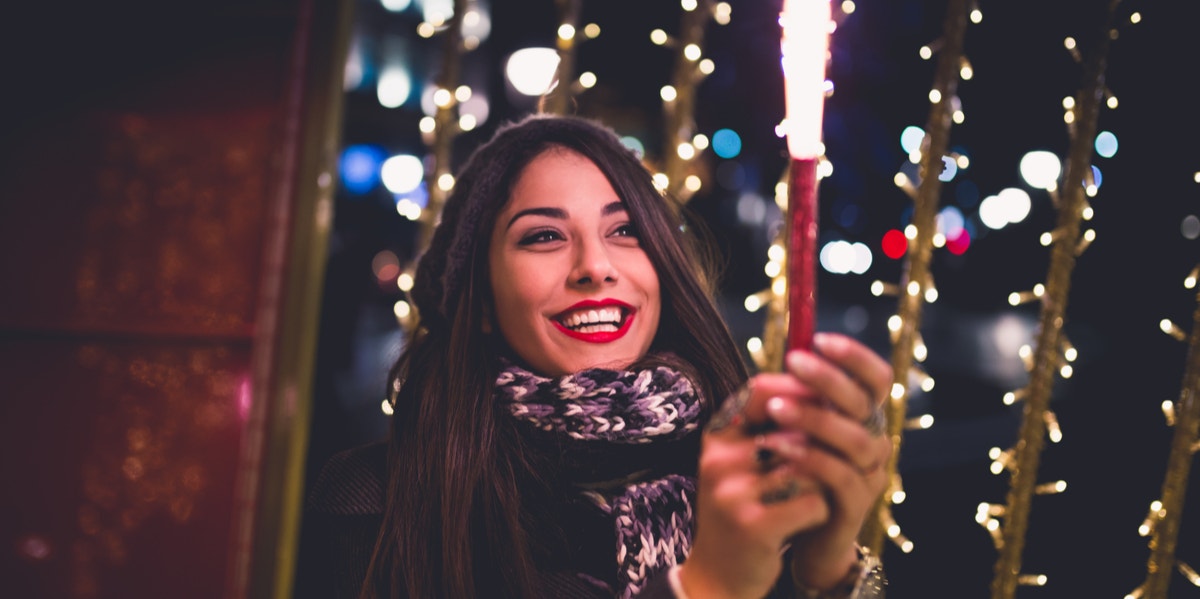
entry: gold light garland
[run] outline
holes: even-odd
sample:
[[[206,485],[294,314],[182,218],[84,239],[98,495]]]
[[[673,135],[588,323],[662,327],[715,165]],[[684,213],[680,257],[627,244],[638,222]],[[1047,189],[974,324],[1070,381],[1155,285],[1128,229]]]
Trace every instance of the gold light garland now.
[[[461,98],[469,97],[470,89],[460,85],[462,55],[469,50],[462,35],[463,18],[468,9],[468,0],[454,0],[453,13],[448,23],[441,24],[421,23],[417,31],[425,38],[439,31],[442,36],[442,67],[435,84],[434,101],[436,108],[434,115],[421,118],[420,125],[423,140],[431,150],[432,161],[427,172],[427,180],[431,181],[428,201],[419,218],[414,255],[419,257],[428,246],[446,199],[453,188],[454,178],[451,172],[453,141],[462,130],[458,115]],[[415,307],[405,300],[400,300],[395,307],[395,315],[402,330],[408,335],[417,321]],[[417,260],[413,258],[397,278],[397,286],[406,293],[411,290]],[[390,414],[390,402],[384,399],[383,411]]]
[[[1175,428],[1160,497],[1152,503],[1148,514],[1138,531],[1143,536],[1149,536],[1150,555],[1147,564],[1147,576],[1142,585],[1127,595],[1126,599],[1166,599],[1173,565],[1193,584],[1200,587],[1200,575],[1190,566],[1174,557],[1193,455],[1200,449],[1197,442],[1200,419],[1200,294],[1198,304],[1194,316],[1181,392],[1177,405],[1164,401],[1163,409],[1168,425]],[[1180,341],[1184,341],[1181,330],[1167,319],[1162,322],[1162,330]],[[1185,286],[1190,289],[1196,286],[1196,273],[1200,272],[1199,264],[1185,280]]]
[[[1056,492],[1066,486],[1060,481],[1047,486],[1036,483],[1037,470],[1048,429],[1057,431],[1057,422],[1048,408],[1051,390],[1056,376],[1070,374],[1063,354],[1074,351],[1062,333],[1072,271],[1076,260],[1095,234],[1081,233],[1081,221],[1092,212],[1084,195],[1095,188],[1084,183],[1090,180],[1092,147],[1099,111],[1107,92],[1104,79],[1115,11],[1120,0],[1109,0],[1107,24],[1097,37],[1096,46],[1084,67],[1084,86],[1073,101],[1064,102],[1070,142],[1069,154],[1060,195],[1051,195],[1059,212],[1056,229],[1043,236],[1042,244],[1051,246],[1050,264],[1042,294],[1033,294],[1041,303],[1036,351],[1026,350],[1022,356],[1031,374],[1028,386],[1023,390],[1024,410],[1018,440],[1014,448],[1000,455],[1005,458],[1000,469],[1011,472],[1010,485],[1005,506],[981,505],[979,520],[991,532],[999,553],[990,590],[993,599],[1012,599],[1018,585],[1044,585],[1045,575],[1022,574],[1022,557],[1033,495],[1042,492]],[[1083,61],[1072,38],[1068,38],[1066,47],[1078,61]],[[1002,526],[997,518],[1004,518]]]
[[[873,507],[860,534],[860,542],[877,554],[882,554],[885,535],[905,552],[912,550],[912,543],[902,533],[891,512],[890,505],[904,501],[903,485],[897,468],[904,429],[911,424],[906,420],[910,378],[916,370],[918,381],[933,381],[913,365],[927,356],[919,331],[923,303],[936,298],[936,290],[929,267],[936,233],[936,217],[941,187],[940,172],[947,149],[952,125],[956,121],[957,85],[963,74],[964,56],[963,45],[968,19],[968,0],[949,0],[945,16],[933,88],[929,94],[931,103],[920,159],[921,181],[915,186],[905,178],[897,183],[908,192],[914,203],[912,222],[905,234],[909,242],[904,274],[901,283],[894,287],[898,297],[898,312],[888,321],[892,344],[891,363],[894,374],[892,389],[886,405],[889,435],[893,444],[893,451],[886,467],[889,475],[889,487]],[[922,52],[928,58],[934,54],[927,45]],[[886,286],[881,284],[874,287],[881,293]],[[919,420],[911,425],[924,426]]]
[[[731,10],[728,3],[709,0],[680,0],[683,9],[678,36],[672,37],[659,28],[651,32],[651,41],[657,45],[674,48],[675,59],[671,83],[660,89],[664,112],[663,159],[664,166],[661,180],[667,193],[683,202],[687,201],[701,188],[701,179],[694,172],[694,159],[707,145],[708,139],[697,132],[694,117],[696,88],[714,69],[713,61],[703,56],[703,47],[706,27],[710,19],[721,25],[729,23]]]

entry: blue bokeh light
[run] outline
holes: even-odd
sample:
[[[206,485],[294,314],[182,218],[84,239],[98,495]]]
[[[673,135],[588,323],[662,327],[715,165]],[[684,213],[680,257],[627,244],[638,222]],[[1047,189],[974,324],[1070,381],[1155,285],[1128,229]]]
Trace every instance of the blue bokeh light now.
[[[345,188],[353,194],[365,194],[369,192],[380,183],[380,170],[386,155],[383,149],[377,146],[362,144],[349,146],[343,150],[339,163],[339,174]]]
[[[731,159],[737,157],[740,153],[742,149],[742,141],[739,135],[734,131],[730,129],[720,129],[712,134],[712,147],[714,152],[720,157],[726,159]]]
[[[1108,159],[1114,156],[1118,149],[1118,139],[1112,132],[1106,131],[1102,131],[1097,136],[1094,143],[1094,147],[1098,155]]]

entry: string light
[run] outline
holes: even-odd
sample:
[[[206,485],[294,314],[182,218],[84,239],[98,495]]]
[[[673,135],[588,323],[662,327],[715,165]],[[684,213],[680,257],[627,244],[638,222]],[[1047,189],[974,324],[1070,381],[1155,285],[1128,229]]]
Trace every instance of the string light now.
[[[1051,410],[1046,410],[1043,414],[1043,419],[1047,427],[1047,434],[1052,443],[1059,443],[1062,439],[1062,433],[1055,414]]]
[[[1200,573],[1198,573],[1185,562],[1177,560],[1177,568],[1192,585],[1200,587]]]
[[[1047,576],[1040,574],[1025,574],[1018,576],[1017,584],[1023,586],[1044,586],[1047,581]]]
[[[1007,392],[1003,397],[1003,403],[1006,405],[1012,405],[1017,401],[1023,400],[1027,392],[1027,389],[1023,388],[1016,391]]]
[[[1014,292],[1010,293],[1008,300],[1010,305],[1015,306],[1041,299],[1044,295],[1045,289],[1044,284],[1036,284],[1030,291]]]
[[[877,297],[886,295],[889,296],[897,296],[899,293],[899,286],[894,283],[885,282],[880,280],[876,280],[871,283],[870,290],[871,294]]]
[[[1185,278],[1183,283],[1185,288],[1190,289],[1195,288],[1198,278],[1200,278],[1200,263],[1197,266],[1193,268]]]
[[[1168,426],[1174,426],[1176,419],[1175,411],[1173,402],[1169,400],[1164,400],[1161,405],[1161,408]]]
[[[1169,319],[1164,318],[1160,322],[1160,329],[1165,333],[1177,340],[1181,342],[1186,340],[1186,334],[1182,329]]]

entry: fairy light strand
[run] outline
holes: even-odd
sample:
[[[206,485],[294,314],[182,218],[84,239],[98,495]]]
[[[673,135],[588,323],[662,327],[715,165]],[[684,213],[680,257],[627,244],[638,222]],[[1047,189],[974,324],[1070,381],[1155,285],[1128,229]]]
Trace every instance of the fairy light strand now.
[[[1000,546],[991,587],[991,599],[1013,599],[1017,587],[1032,580],[1021,574],[1022,558],[1031,507],[1031,497],[1040,489],[1036,479],[1041,454],[1048,431],[1048,405],[1055,378],[1070,373],[1062,365],[1060,352],[1062,328],[1086,201],[1083,182],[1090,167],[1092,145],[1104,89],[1103,80],[1111,37],[1107,34],[1111,27],[1106,26],[1099,36],[1099,42],[1084,66],[1084,86],[1079,90],[1070,112],[1072,117],[1068,123],[1070,146],[1061,192],[1057,197],[1058,223],[1043,245],[1051,245],[1050,264],[1045,282],[1045,292],[1041,300],[1036,351],[1029,353],[1030,381],[1025,392],[1023,416],[1013,462],[1009,468],[1010,480]],[[1120,0],[1109,0],[1107,22],[1111,23]],[[1072,38],[1065,46],[1082,62]]]
[[[662,154],[663,168],[667,183],[666,192],[686,203],[700,188],[701,179],[695,174],[696,140],[695,105],[697,87],[713,69],[712,61],[702,55],[706,28],[710,20],[722,25],[729,21],[730,8],[728,3],[710,0],[686,1],[681,2],[682,12],[678,36],[673,38],[660,29],[654,31],[650,37],[654,44],[672,48],[675,53],[671,83],[663,90],[664,144]]]
[[[1150,537],[1150,553],[1147,563],[1147,576],[1144,583],[1131,594],[1148,599],[1166,599],[1174,565],[1191,583],[1199,585],[1200,577],[1186,564],[1176,559],[1175,554],[1191,465],[1197,448],[1198,427],[1200,423],[1200,296],[1198,294],[1191,335],[1188,339],[1188,352],[1179,400],[1174,405],[1164,401],[1163,411],[1169,425],[1175,427],[1159,500],[1153,502],[1145,520],[1139,528],[1139,534]]]
[[[461,79],[462,57],[467,50],[462,33],[463,18],[468,8],[468,0],[454,0],[453,13],[446,27],[439,30],[442,37],[442,67],[434,84],[445,99],[436,103],[436,109],[431,122],[425,121],[422,131],[424,139],[428,139],[432,161],[425,176],[436,184],[430,185],[428,202],[419,219],[414,255],[420,257],[429,245],[446,199],[453,188],[454,178],[450,172],[454,139],[461,131],[458,118],[459,105],[455,94],[449,92],[458,88]],[[407,334],[417,322],[416,308],[406,303],[407,310],[397,310],[396,316],[401,327]],[[416,259],[408,264],[398,280],[411,281],[416,267]]]
[[[558,83],[553,90],[541,97],[539,101],[539,112],[553,114],[565,114],[574,98],[583,88],[579,85],[574,76],[578,39],[585,36],[579,26],[582,4],[582,0],[554,0],[559,22],[558,32],[555,36],[557,53],[559,58],[554,77]],[[571,79],[574,84],[563,84]]]
[[[925,346],[918,343],[922,309],[927,297],[926,291],[933,288],[930,267],[941,186],[940,177],[923,175],[914,190],[905,190],[913,198],[912,235],[906,234],[910,240],[905,270],[899,289],[897,319],[888,325],[893,338],[891,361],[894,374],[893,392],[886,404],[888,432],[893,444],[893,450],[886,466],[889,476],[896,478],[901,445],[907,422],[908,377],[913,365],[917,348]],[[950,0],[943,24],[943,37],[937,44],[938,61],[933,86],[937,101],[931,101],[920,165],[921,173],[940,173],[942,159],[948,149],[954,109],[952,99],[957,97],[968,17],[968,0]],[[893,498],[886,495],[877,501],[868,515],[859,537],[860,542],[878,555],[882,555],[885,534],[894,542],[897,538],[886,525],[883,515],[891,513],[886,503]],[[905,176],[901,188],[914,186]]]

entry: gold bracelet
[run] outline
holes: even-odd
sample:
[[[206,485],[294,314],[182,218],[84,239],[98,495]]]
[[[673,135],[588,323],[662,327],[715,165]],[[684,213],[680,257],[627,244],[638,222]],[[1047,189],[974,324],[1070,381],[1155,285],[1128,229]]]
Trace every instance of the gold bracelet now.
[[[793,578],[800,599],[883,599],[885,595],[884,588],[887,583],[883,570],[882,562],[865,547],[856,544],[856,551],[858,558],[851,566],[846,575],[830,589],[824,590],[809,589],[797,579]]]

